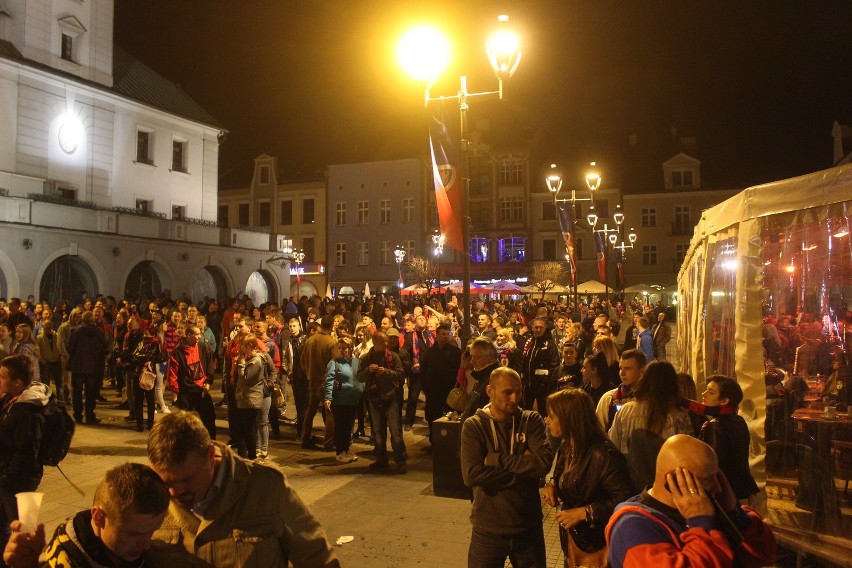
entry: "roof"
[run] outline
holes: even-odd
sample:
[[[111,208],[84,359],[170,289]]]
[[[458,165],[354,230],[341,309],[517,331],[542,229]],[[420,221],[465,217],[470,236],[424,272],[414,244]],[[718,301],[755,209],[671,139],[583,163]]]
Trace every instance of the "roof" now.
[[[113,87],[109,87],[25,58],[11,42],[0,40],[0,58],[10,59],[29,67],[106,92],[110,92],[171,114],[224,131],[224,126],[214,117],[206,111],[179,87],[139,61],[118,46],[113,47]]]

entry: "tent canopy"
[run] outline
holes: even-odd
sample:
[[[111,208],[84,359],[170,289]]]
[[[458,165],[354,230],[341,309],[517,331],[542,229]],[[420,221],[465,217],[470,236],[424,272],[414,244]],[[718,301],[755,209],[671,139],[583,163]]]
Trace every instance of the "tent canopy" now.
[[[508,294],[520,293],[522,291],[521,287],[511,282],[504,280],[500,280],[487,286],[494,292]]]
[[[596,280],[591,280],[577,285],[577,293],[582,294],[601,294],[612,293],[613,289],[608,287]]]

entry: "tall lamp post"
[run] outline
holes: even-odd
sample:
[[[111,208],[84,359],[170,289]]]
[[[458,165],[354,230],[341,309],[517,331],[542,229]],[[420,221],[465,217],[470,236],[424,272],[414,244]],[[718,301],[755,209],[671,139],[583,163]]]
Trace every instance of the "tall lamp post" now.
[[[445,241],[445,236],[437,232],[432,235],[433,247],[434,245],[433,253],[436,258],[436,263],[438,268],[437,283],[438,292],[440,293],[441,287],[442,265],[439,259],[442,257]]]
[[[629,244],[625,243],[624,227],[623,223],[624,219],[624,214],[621,210],[621,206],[617,205],[617,210],[613,217],[619,228],[620,229],[619,234],[621,241],[617,246],[613,240],[613,249],[619,250],[620,259],[623,267],[626,257],[625,250],[634,248],[634,244],[638,238],[633,227],[631,227],[627,237]],[[622,278],[621,294],[622,298],[624,294],[624,278]]]
[[[449,61],[449,43],[440,32],[423,26],[407,33],[402,39],[398,50],[400,61],[406,69],[415,79],[427,82],[424,100],[426,107],[433,101],[457,100],[459,104],[462,182],[462,231],[463,249],[462,253],[463,275],[463,316],[465,321],[460,334],[464,344],[470,337],[470,240],[469,195],[470,183],[469,160],[469,138],[467,112],[470,98],[496,95],[501,101],[503,97],[503,80],[512,76],[520,63],[521,54],[517,37],[506,29],[496,32],[486,45],[487,56],[498,81],[498,90],[470,93],[467,88],[467,79],[464,75],[460,77],[460,87],[457,95],[432,97],[430,91]],[[504,25],[508,22],[508,16],[500,15],[497,21]]]
[[[602,179],[599,173],[594,169],[588,172],[585,177],[585,181],[590,193],[589,198],[583,198],[577,197],[575,187],[570,188],[571,194],[570,198],[559,198],[559,194],[562,188],[563,182],[563,178],[556,168],[556,164],[551,164],[551,173],[545,178],[548,189],[552,195],[555,207],[558,215],[559,203],[571,203],[571,227],[560,227],[562,231],[570,230],[572,241],[574,237],[573,233],[576,222],[574,218],[574,207],[577,202],[589,201],[594,207],[594,195],[600,184]],[[578,301],[577,283],[575,277],[573,283],[573,298],[575,309],[577,309]],[[575,275],[577,271],[576,265],[572,265],[573,259],[566,254],[566,259]],[[596,162],[591,162],[592,169],[596,167]]]
[[[296,265],[297,289],[297,294],[301,297],[301,266],[305,258],[305,254],[302,248],[297,251],[295,251],[291,254]]]
[[[624,259],[624,250],[632,248],[637,236],[632,227],[629,236],[628,234],[629,245],[625,244],[623,237],[623,226],[625,214],[621,211],[621,206],[618,205],[615,212],[612,216],[616,226],[611,229],[606,222],[601,230],[596,228],[599,219],[592,206],[588,215],[587,220],[594,232],[602,234],[604,239],[604,264],[606,268],[610,255],[610,249],[615,250],[617,248]],[[610,299],[609,286],[609,271],[607,270],[606,274],[607,278],[604,284],[607,289],[606,295],[608,301]],[[620,244],[616,245],[619,239],[620,235],[622,239]]]
[[[399,275],[398,286],[400,292],[404,286],[403,276],[402,275],[401,266],[404,260],[406,255],[406,251],[401,245],[397,245],[394,250],[394,254],[396,262],[398,266],[398,271]]]

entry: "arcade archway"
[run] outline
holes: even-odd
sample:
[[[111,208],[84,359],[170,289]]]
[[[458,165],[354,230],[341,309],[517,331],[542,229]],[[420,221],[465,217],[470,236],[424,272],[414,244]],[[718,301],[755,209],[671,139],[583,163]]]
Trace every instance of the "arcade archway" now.
[[[128,276],[125,283],[124,288],[125,297],[139,300],[146,301],[159,297],[165,288],[170,286],[168,273],[162,265],[155,261],[142,261],[133,267]]]
[[[39,298],[47,300],[51,305],[55,305],[60,298],[74,301],[82,296],[82,292],[87,292],[91,298],[97,294],[97,279],[94,272],[88,263],[78,256],[62,255],[52,261],[45,270],[39,284]]]
[[[277,302],[279,295],[275,281],[267,271],[263,270],[259,270],[254,272],[250,275],[245,288],[245,294],[251,299],[255,306],[268,302]]]
[[[205,266],[196,273],[191,286],[190,295],[194,304],[199,306],[205,298],[219,299],[228,295],[228,290],[227,281],[220,268],[213,266]]]

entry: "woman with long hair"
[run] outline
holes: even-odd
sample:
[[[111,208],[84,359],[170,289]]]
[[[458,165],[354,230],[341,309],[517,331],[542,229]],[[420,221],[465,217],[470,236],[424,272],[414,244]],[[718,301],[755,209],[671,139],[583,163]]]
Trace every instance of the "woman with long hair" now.
[[[589,394],[596,406],[605,392],[616,388],[617,385],[609,379],[609,372],[604,353],[596,353],[587,357],[583,360],[582,373],[582,385],[580,388]]]
[[[694,435],[693,427],[686,412],[679,407],[679,391],[677,374],[673,366],[668,361],[653,361],[645,367],[636,387],[634,400],[626,403],[616,414],[609,432],[610,439],[620,451],[626,455],[629,468],[635,484],[640,489],[653,482],[655,473],[657,455],[664,441],[675,434],[683,434]]]
[[[262,413],[268,414],[269,406],[264,407],[268,386],[275,378],[275,367],[271,357],[261,348],[262,344],[254,334],[249,333],[239,341],[239,353],[236,363],[236,376],[235,393],[236,411],[234,415],[236,424],[231,433],[233,443],[241,457],[253,460],[258,457],[265,459],[263,455],[258,456],[258,439],[259,431],[257,425]],[[268,429],[266,433],[268,441]]]
[[[620,356],[617,344],[612,336],[598,336],[593,341],[593,352],[599,352],[604,354],[608,369],[608,376],[610,381],[616,384],[620,383],[619,370],[619,364]]]
[[[591,397],[581,389],[567,388],[550,395],[547,400],[547,415],[546,422],[550,435],[563,439],[556,457],[553,476],[542,492],[546,502],[551,506],[560,506],[556,516],[560,524],[560,538],[565,556],[565,566],[605,565],[606,557],[604,529],[616,505],[635,494],[625,458],[610,441],[597,418]]]
[[[32,371],[31,382],[40,382],[39,355],[38,347],[33,336],[32,328],[27,323],[20,323],[15,328],[15,339],[11,354],[21,354],[26,356],[32,361]]]

